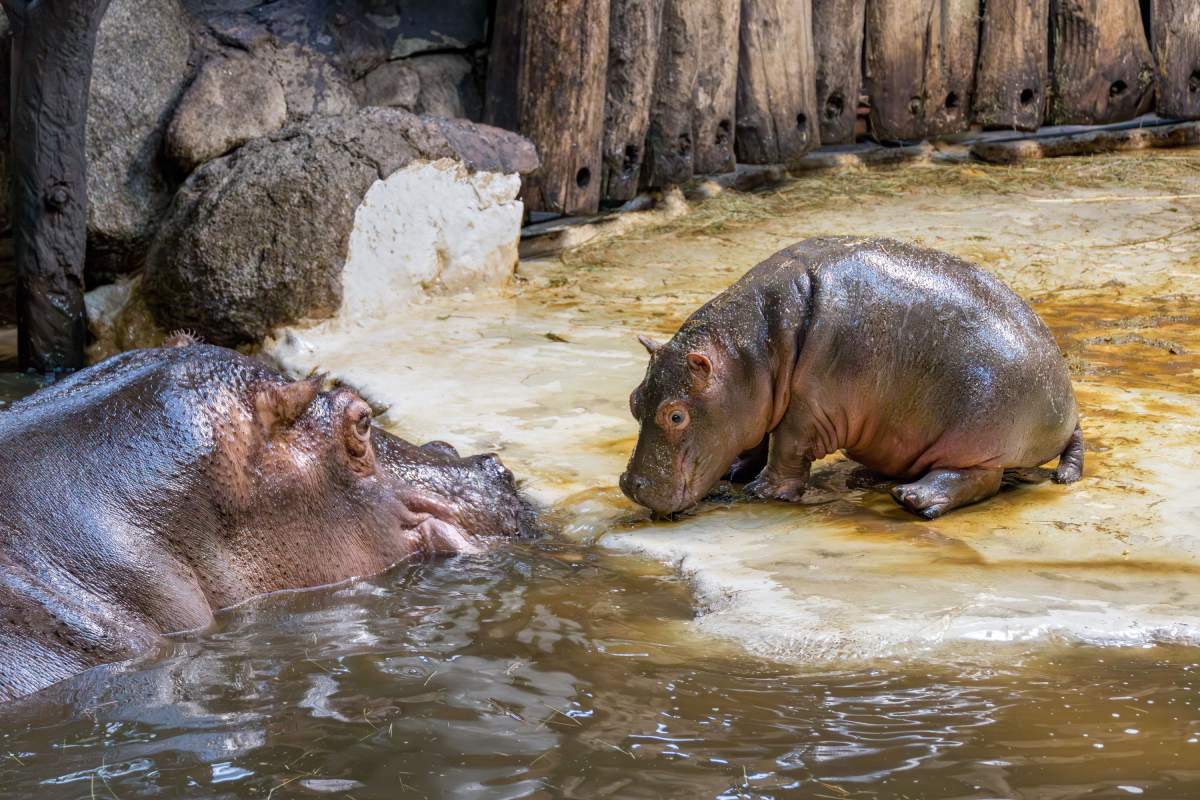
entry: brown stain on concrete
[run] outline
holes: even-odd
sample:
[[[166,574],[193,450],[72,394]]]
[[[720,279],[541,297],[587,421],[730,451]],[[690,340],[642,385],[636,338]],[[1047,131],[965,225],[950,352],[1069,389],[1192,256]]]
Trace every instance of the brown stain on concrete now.
[[[1140,388],[1194,393],[1200,385],[1200,308],[1195,297],[1183,294],[1140,298],[1122,286],[1116,285],[1105,291],[1063,291],[1040,295],[1031,299],[1031,304],[1050,328],[1071,366],[1076,380],[1101,382],[1128,389]]]

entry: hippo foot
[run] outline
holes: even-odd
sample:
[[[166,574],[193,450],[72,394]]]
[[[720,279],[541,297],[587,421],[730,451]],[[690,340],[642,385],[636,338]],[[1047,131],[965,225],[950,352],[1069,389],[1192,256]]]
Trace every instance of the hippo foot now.
[[[800,502],[806,487],[806,482],[795,480],[776,480],[764,472],[744,487],[746,493],[754,497],[765,500],[779,500],[787,502]]]
[[[936,519],[951,508],[950,499],[943,495],[928,491],[929,487],[923,486],[919,483],[896,485],[891,491],[892,496],[902,507],[911,512],[926,519]]]
[[[918,481],[893,487],[891,493],[894,499],[907,510],[926,519],[934,519],[953,509],[991,497],[999,490],[1003,474],[1001,469],[974,468],[961,470],[945,469],[932,470]]]

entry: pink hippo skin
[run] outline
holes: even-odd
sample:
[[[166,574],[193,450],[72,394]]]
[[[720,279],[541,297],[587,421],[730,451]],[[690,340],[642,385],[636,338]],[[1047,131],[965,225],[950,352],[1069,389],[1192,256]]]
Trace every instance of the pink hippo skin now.
[[[751,269],[743,278],[694,313],[666,345],[641,338],[651,355],[646,375],[629,400],[641,434],[620,486],[631,499],[663,515],[686,509],[705,496],[724,475],[757,475],[745,488],[758,497],[797,502],[803,494],[812,462],[838,450],[871,469],[901,481],[891,492],[903,507],[928,519],[996,494],[1005,469],[1039,466],[1061,455],[1054,478],[1064,484],[1081,478],[1084,449],[1078,411],[1065,361],[1046,326],[1026,304],[994,276],[954,256],[891,240],[832,237],[809,239],[782,250]]]
[[[462,458],[445,442],[415,446],[372,425],[370,406],[345,387],[322,392],[320,379],[291,381],[244,355],[180,339],[175,347],[124,353],[50,386],[0,412],[0,702],[28,694],[96,665],[126,659],[154,647],[164,634],[209,626],[215,611],[268,592],[325,585],[382,571],[407,558],[480,550],[489,540],[520,535],[534,525],[529,506],[518,494],[511,474],[492,454]]]

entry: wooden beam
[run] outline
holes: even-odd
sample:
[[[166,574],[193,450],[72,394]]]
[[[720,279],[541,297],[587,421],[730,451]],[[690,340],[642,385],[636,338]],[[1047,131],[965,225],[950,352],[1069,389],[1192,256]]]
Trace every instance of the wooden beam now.
[[[1052,34],[1053,86],[1049,117],[1051,124],[1105,124],[1127,120],[1147,112],[1152,105],[1155,76],[1154,62],[1147,43],[1138,0],[1053,0]]]
[[[692,0],[700,11],[700,34],[697,75],[693,105],[694,171],[698,174],[721,174],[733,171],[736,167],[734,126],[736,117],[736,99],[738,68],[738,41],[740,33],[741,0]]]
[[[866,0],[813,0],[813,24],[816,59],[816,105],[819,115],[820,143],[825,144],[853,142],[858,103],[862,88],[862,54]]]
[[[651,98],[655,82],[664,0],[611,0],[610,28],[603,153],[603,200],[623,203],[636,196],[645,153],[646,138],[650,120]]]
[[[800,158],[819,143],[815,84],[816,62],[813,34],[811,0],[743,0],[740,30],[735,145],[739,161],[752,164],[777,163],[787,164]]]
[[[602,179],[602,155],[610,0],[498,0],[494,18],[485,101],[485,122],[524,134],[536,145],[542,167],[524,178],[522,196],[528,210],[573,214],[593,213],[598,209]]]
[[[870,97],[872,133],[880,140],[911,140],[963,131],[968,125],[978,39],[979,0],[867,0],[865,28],[864,84]]]
[[[1151,13],[1151,32],[1153,51],[1157,63],[1158,73],[1156,111],[1161,116],[1184,119],[1200,119],[1200,0],[1152,0]]]
[[[701,28],[700,5],[690,0],[665,0],[646,150],[645,183],[652,188],[684,183],[692,177],[694,171],[693,104],[699,65],[699,51]]]
[[[973,109],[975,121],[988,129],[1009,128],[1032,131],[1041,126],[1044,118],[1049,74],[1048,54],[1049,0],[987,0],[982,24],[980,52]]]

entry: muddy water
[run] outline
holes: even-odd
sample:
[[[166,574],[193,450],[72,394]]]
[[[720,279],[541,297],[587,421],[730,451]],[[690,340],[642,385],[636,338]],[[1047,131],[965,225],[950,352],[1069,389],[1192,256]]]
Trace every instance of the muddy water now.
[[[0,712],[0,795],[6,798],[263,797],[444,798],[578,797],[667,798],[717,797],[956,798],[1195,797],[1200,791],[1200,658],[1187,648],[1113,649],[1051,646],[1002,664],[883,662],[856,668],[805,670],[751,658],[688,634],[691,598],[665,571],[599,550],[547,543],[417,566],[346,586],[263,599],[223,615],[216,629],[173,645],[141,663],[91,674]]]

